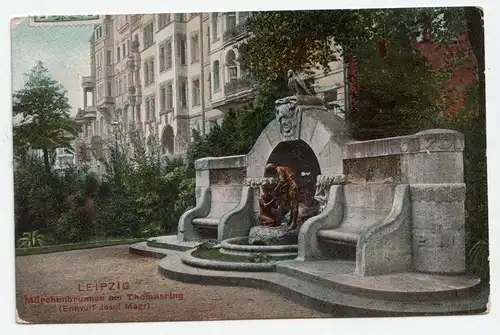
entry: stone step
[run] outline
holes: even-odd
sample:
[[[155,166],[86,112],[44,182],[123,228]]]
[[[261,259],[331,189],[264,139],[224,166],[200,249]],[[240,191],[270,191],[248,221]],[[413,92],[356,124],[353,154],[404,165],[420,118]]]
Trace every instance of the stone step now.
[[[147,242],[142,242],[134,244],[133,244],[129,246],[129,252],[139,255],[148,257],[159,258],[159,259],[163,258],[167,256],[167,250],[163,248],[159,248],[153,247],[147,245]]]
[[[181,262],[181,252],[171,252],[168,257],[162,259],[159,264],[159,270],[165,277],[183,282],[209,285],[250,287],[268,290],[280,294],[286,298],[305,306],[331,315],[335,317],[378,317],[401,316],[478,314],[485,312],[489,293],[487,288],[470,298],[460,298],[448,301],[449,300],[436,301],[427,299],[412,301],[397,301],[365,296],[358,292],[358,294],[348,293],[310,281],[275,272],[253,272],[223,271],[204,269],[187,265]]]
[[[168,235],[166,236],[160,236],[151,238],[146,241],[147,246],[155,248],[168,249],[182,251],[190,250],[198,246],[202,242],[198,241],[187,241],[179,242],[176,235]]]
[[[379,299],[413,302],[427,300],[439,301],[469,298],[477,294],[480,287],[480,279],[470,276],[453,276],[433,275],[413,272],[361,277],[354,274],[355,268],[355,262],[342,260],[323,260],[308,262],[291,260],[278,262],[275,271],[294,277],[347,293],[356,294]]]

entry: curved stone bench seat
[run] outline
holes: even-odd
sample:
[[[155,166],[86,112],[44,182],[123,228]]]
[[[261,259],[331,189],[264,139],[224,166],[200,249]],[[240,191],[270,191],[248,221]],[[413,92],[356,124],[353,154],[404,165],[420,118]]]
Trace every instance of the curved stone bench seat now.
[[[355,251],[356,274],[363,276],[381,274],[409,270],[412,266],[410,219],[409,185],[367,183],[360,185],[352,184],[344,186],[333,186],[330,191],[328,203],[322,213],[306,221],[301,228],[299,235],[299,256],[297,260],[303,261],[324,258],[338,258],[343,246],[348,246],[347,253],[350,259]]]
[[[345,229],[341,228],[337,229],[329,229],[321,230],[316,234],[320,240],[329,240],[341,243],[352,245],[356,245],[361,233],[349,231],[344,228]]]
[[[214,228],[216,229],[219,223],[220,218],[208,217],[204,217],[202,218],[196,218],[192,220],[192,224],[195,226],[207,227]]]
[[[336,229],[323,229],[317,232],[317,236],[321,239],[343,244],[348,244],[356,246],[359,239],[364,230],[376,224],[385,218],[389,214],[389,210],[357,207],[351,208],[345,208],[345,217],[340,227]]]

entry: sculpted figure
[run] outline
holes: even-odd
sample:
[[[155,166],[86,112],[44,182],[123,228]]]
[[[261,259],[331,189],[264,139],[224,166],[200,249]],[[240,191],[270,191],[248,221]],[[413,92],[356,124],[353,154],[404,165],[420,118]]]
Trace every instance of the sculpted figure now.
[[[323,211],[323,210],[327,203],[329,195],[329,190],[332,183],[332,177],[320,175],[318,175],[317,180],[316,187],[316,191],[314,197],[314,198],[320,205],[320,209],[319,207],[320,212]]]
[[[288,86],[291,91],[292,91],[294,95],[314,95],[309,90],[304,82],[293,70],[289,70],[287,73],[288,82]]]
[[[260,218],[259,216],[260,225],[267,226],[275,226],[277,222],[275,212],[274,214],[273,209],[276,204],[276,199],[274,195],[274,188],[272,184],[268,182],[263,182],[260,188],[261,190],[259,202],[260,206]]]
[[[295,230],[297,227],[299,201],[299,189],[294,174],[293,170],[289,167],[276,165],[271,163],[266,165],[265,172],[271,174],[278,176],[278,183],[274,190],[275,193],[279,192],[283,197],[284,202],[287,204],[291,211],[291,223],[287,230]]]

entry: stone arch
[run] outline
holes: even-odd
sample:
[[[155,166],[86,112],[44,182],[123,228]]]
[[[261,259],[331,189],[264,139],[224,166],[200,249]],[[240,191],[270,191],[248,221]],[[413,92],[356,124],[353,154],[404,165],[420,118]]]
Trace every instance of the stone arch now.
[[[307,143],[301,139],[295,140],[279,142],[273,149],[268,158],[266,164],[272,163],[278,165],[282,165],[290,167],[293,171],[300,190],[300,201],[304,203],[313,199],[317,176],[321,174],[321,170],[320,165],[315,153]],[[272,175],[263,175],[267,177],[272,177]]]
[[[174,152],[174,131],[171,125],[166,125],[163,130],[162,134],[161,143],[162,150],[162,154],[167,154],[172,155]]]
[[[280,143],[293,142],[300,140],[310,148],[318,162],[321,174],[330,175],[336,175],[343,172],[343,152],[346,142],[352,140],[346,135],[347,131],[344,121],[339,117],[321,109],[314,109],[301,111],[299,106],[300,120],[297,126],[296,135],[292,138],[285,138],[280,131],[280,123],[275,119],[271,121],[258,138],[252,149],[247,155],[247,177],[264,177],[264,167],[270,159]]]

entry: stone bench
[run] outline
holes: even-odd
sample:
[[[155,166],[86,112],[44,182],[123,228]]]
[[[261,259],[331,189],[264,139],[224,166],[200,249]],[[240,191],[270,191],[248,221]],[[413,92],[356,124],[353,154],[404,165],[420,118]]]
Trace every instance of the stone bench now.
[[[345,200],[344,217],[340,227],[333,229],[323,229],[318,231],[317,235],[320,240],[324,240],[335,243],[352,245],[356,246],[361,235],[364,231],[386,218],[391,210],[393,201],[394,186],[383,184],[367,184],[363,185],[346,185],[344,188]]]
[[[351,184],[343,186],[339,185],[331,186],[326,206],[320,214],[305,221],[299,232],[299,254],[297,259],[302,261],[334,257],[329,252],[348,246],[354,253],[356,268],[356,273],[363,276],[405,271],[411,269],[412,263],[411,229],[410,225],[411,215],[409,185],[367,183],[359,185]]]
[[[218,238],[218,227],[224,215],[232,211],[240,203],[240,199],[242,192],[242,186],[245,176],[245,167],[246,165],[245,156],[230,156],[226,157],[214,157],[200,159],[195,162],[196,174],[196,197],[197,203],[196,207],[184,213],[179,220],[178,240],[183,241],[187,241],[203,239],[207,238],[214,239]]]

